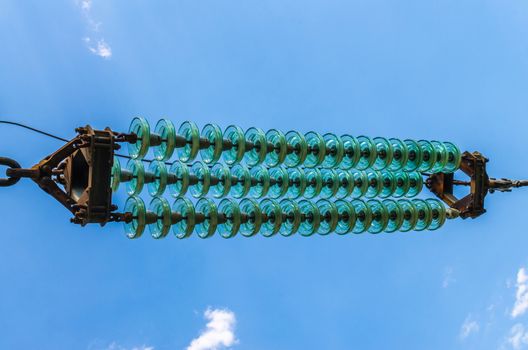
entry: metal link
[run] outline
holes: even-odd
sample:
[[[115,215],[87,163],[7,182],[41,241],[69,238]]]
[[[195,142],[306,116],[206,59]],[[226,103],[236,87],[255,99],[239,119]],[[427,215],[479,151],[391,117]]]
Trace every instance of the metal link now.
[[[17,169],[21,168],[20,164],[14,160],[6,157],[0,157],[0,166],[2,165],[8,167],[12,169]],[[19,177],[9,177],[7,178],[0,178],[0,187],[7,187],[15,185],[20,179]]]

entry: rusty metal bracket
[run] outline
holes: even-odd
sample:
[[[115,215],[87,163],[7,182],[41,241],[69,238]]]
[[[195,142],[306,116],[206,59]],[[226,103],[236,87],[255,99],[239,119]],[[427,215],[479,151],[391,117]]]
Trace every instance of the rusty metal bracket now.
[[[124,134],[117,134],[108,128],[104,130],[95,130],[89,126],[76,129],[79,135],[68,142],[58,150],[28,170],[13,166],[5,172],[11,181],[17,181],[22,177],[31,179],[38,184],[40,188],[53,197],[73,214],[72,222],[83,226],[89,223],[98,223],[103,225],[111,221],[131,221],[130,215],[126,213],[115,213],[118,207],[112,204],[111,173],[115,150],[121,148],[116,142],[130,138]],[[59,184],[63,185],[64,190],[60,188]],[[119,136],[119,140],[115,139]]]

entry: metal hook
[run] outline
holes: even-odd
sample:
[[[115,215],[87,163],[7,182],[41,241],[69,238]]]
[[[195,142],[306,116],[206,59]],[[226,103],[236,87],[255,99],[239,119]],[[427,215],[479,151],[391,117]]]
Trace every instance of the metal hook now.
[[[16,161],[12,159],[5,157],[0,157],[0,166],[4,166],[8,167],[12,169],[17,169],[21,168],[20,164]],[[9,177],[7,178],[0,178],[0,187],[6,187],[15,185],[20,179],[19,177]]]

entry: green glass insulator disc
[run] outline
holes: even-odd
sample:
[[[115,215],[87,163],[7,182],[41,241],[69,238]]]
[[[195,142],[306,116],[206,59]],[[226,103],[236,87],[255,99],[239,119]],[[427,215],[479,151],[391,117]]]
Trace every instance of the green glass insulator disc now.
[[[132,159],[127,164],[127,169],[132,175],[132,179],[127,182],[127,192],[130,196],[135,195],[140,194],[143,189],[145,182],[145,171],[143,163],[141,161]]]
[[[169,160],[172,156],[175,150],[176,132],[175,128],[173,124],[170,120],[164,119],[160,119],[157,123],[155,127],[154,133],[160,136],[161,140],[161,144],[153,147],[154,156],[157,160],[164,161]]]
[[[290,236],[297,232],[299,228],[301,220],[301,214],[300,209],[297,203],[289,199],[284,199],[279,204],[281,209],[283,218],[281,226],[279,231],[281,235],[286,236]]]
[[[289,154],[288,152],[284,161],[284,162],[287,167],[294,167],[304,164],[307,154],[308,145],[307,145],[305,137],[301,134],[295,131],[290,131],[285,135]]]
[[[177,238],[181,239],[190,237],[190,236],[194,230],[196,223],[196,219],[195,210],[193,204],[189,199],[185,198],[177,198],[173,204],[172,208],[172,212],[180,215],[180,219],[176,222],[172,221],[172,228],[173,232]]]
[[[361,154],[361,149],[358,141],[356,138],[349,135],[344,135],[340,137],[343,144],[344,152],[343,160],[341,162],[339,166],[343,169],[348,169],[355,168],[360,160]]]
[[[347,171],[339,170],[338,173],[338,179],[339,187],[336,194],[336,198],[345,198],[351,196],[354,190],[355,185],[354,184],[354,179],[351,172]]]
[[[289,181],[289,186],[287,190],[286,196],[289,198],[295,199],[303,196],[307,186],[306,181],[306,177],[304,172],[302,168],[287,168],[288,175]]]
[[[361,200],[355,199],[351,203],[354,208],[356,215],[356,222],[354,228],[352,232],[355,233],[362,233],[366,231],[370,228],[372,221],[372,213],[369,206]]]
[[[154,181],[148,183],[148,190],[150,195],[154,197],[162,195],[165,191],[167,186],[168,172],[165,163],[156,160],[151,163],[149,167],[149,172],[154,175],[155,178]]]
[[[383,185],[381,192],[379,193],[379,197],[382,198],[386,198],[392,196],[396,190],[397,186],[396,178],[394,174],[395,173],[393,173],[389,171],[382,171],[381,174],[382,185]]]
[[[422,175],[418,172],[408,172],[409,180],[409,187],[408,191],[405,195],[405,197],[410,198],[414,197],[421,193],[421,192],[423,188],[423,179]]]
[[[126,234],[128,238],[132,239],[140,237],[144,231],[146,224],[146,211],[145,204],[141,198],[136,196],[132,196],[127,199],[124,208],[124,212],[131,212],[133,219],[128,223],[124,223],[125,234]]]
[[[408,162],[409,154],[406,144],[400,140],[392,137],[389,141],[391,145],[393,151],[393,155],[392,162],[388,165],[388,170],[393,171],[398,171],[403,169]]]
[[[359,170],[364,170],[370,168],[372,168],[377,158],[377,150],[376,146],[373,141],[369,138],[364,136],[359,136],[357,139],[359,143],[360,149],[360,158],[355,168]]]
[[[432,170],[436,162],[437,158],[436,150],[432,143],[428,141],[424,140],[420,140],[418,143],[422,151],[422,162],[418,170],[422,172],[428,171]]]
[[[255,200],[246,198],[240,202],[240,207],[241,215],[247,219],[243,220],[240,226],[240,233],[246,237],[250,237],[256,235],[260,230],[262,223],[262,213],[260,208],[258,204]]]
[[[298,203],[301,216],[301,220],[298,233],[304,236],[310,236],[318,231],[320,225],[321,219],[318,207],[312,202],[307,200],[302,200]]]
[[[308,151],[306,159],[304,163],[305,167],[314,167],[318,166],[323,162],[326,155],[325,145],[325,141],[321,135],[315,132],[308,132],[305,136],[306,141],[308,146]]]
[[[263,131],[258,128],[252,127],[247,130],[245,134],[245,138],[246,142],[253,144],[253,148],[246,153],[244,159],[247,165],[251,167],[259,164],[263,163],[266,158],[267,152],[267,144],[266,137]]]
[[[345,234],[350,232],[354,229],[356,220],[356,214],[353,205],[349,201],[341,200],[337,200],[335,203],[337,209],[338,215],[338,220],[335,232],[340,235]]]
[[[212,193],[213,197],[218,198],[226,197],[229,193],[231,188],[231,172],[228,166],[224,164],[220,163],[216,163],[211,169],[211,185],[210,189]],[[213,179],[217,179],[216,180],[213,185]]]
[[[249,171],[245,165],[237,164],[231,168],[232,181],[230,194],[236,198],[241,198],[247,196],[250,190],[251,186],[251,176]]]
[[[351,195],[352,198],[359,198],[365,196],[370,187],[369,184],[369,179],[366,172],[364,171],[353,171],[352,174],[354,183],[354,187],[352,192]]]
[[[434,146],[436,154],[436,161],[432,169],[431,168],[431,172],[436,173],[442,171],[446,166],[448,162],[448,154],[447,150],[445,146],[442,142],[436,141],[431,141],[431,144]]]
[[[198,181],[194,184],[190,185],[189,189],[192,196],[196,198],[202,197],[206,195],[209,191],[210,187],[210,170],[208,166],[204,163],[200,161],[193,163],[190,171],[192,175],[196,177]]]
[[[304,197],[310,199],[318,196],[321,192],[323,184],[322,180],[322,176],[320,170],[316,168],[305,169],[305,175],[307,184],[306,189],[304,193]]]
[[[117,157],[113,157],[113,164],[111,170],[111,187],[113,192],[117,192],[119,188],[121,182],[121,178],[122,174],[120,161]]]
[[[128,150],[129,156],[135,159],[140,159],[144,158],[148,151],[150,144],[150,127],[147,121],[143,118],[139,117],[135,117],[132,121],[129,128],[129,134],[135,134],[137,137],[137,141],[134,143],[128,143]]]
[[[168,182],[169,184],[168,186],[172,196],[175,197],[180,197],[185,195],[189,187],[190,178],[189,167],[185,164],[179,161],[175,161],[171,166],[169,170]]]
[[[235,164],[241,162],[244,157],[245,151],[245,138],[243,130],[240,127],[233,125],[228,126],[224,132],[224,139],[231,144],[231,148],[223,150],[223,158],[226,164],[230,165]]]
[[[163,198],[158,197],[154,197],[150,203],[149,208],[151,212],[157,215],[157,219],[155,222],[148,225],[152,237],[156,239],[164,238],[168,233],[172,225],[171,218],[171,209],[169,204],[167,200]]]
[[[273,236],[278,233],[282,224],[282,212],[280,207],[278,203],[274,200],[269,199],[265,199],[260,202],[260,207],[262,212],[262,216],[261,234],[265,237],[269,237]]]
[[[398,198],[402,197],[407,194],[408,194],[410,187],[410,182],[409,173],[404,171],[398,171],[393,173],[394,177],[395,177],[396,187],[394,192],[392,195],[393,197]]]
[[[444,142],[444,147],[446,148],[448,161],[447,162],[443,170],[443,172],[447,173],[451,173],[454,172],[459,169],[461,162],[461,153],[458,147],[453,144],[454,143],[448,142]]]
[[[369,198],[373,198],[378,197],[383,189],[383,180],[380,172],[372,170],[368,170],[370,171],[367,171],[368,184],[368,189],[365,195],[365,197]]]
[[[430,230],[435,230],[443,226],[446,220],[446,209],[443,203],[438,200],[434,199],[426,199],[426,203],[427,202],[431,208],[432,218],[431,222],[427,229]]]
[[[335,135],[330,133],[328,133],[323,136],[325,143],[325,149],[326,153],[324,159],[322,163],[322,167],[329,168],[334,168],[340,165],[343,159],[344,155],[344,147],[343,143],[341,139]]]
[[[209,146],[206,148],[200,150],[200,154],[202,161],[208,164],[212,164],[217,162],[220,158],[222,154],[223,146],[223,136],[220,127],[214,124],[206,124],[202,130],[201,136],[209,141]]]
[[[274,167],[283,163],[285,160],[287,153],[287,143],[285,135],[281,132],[275,129],[271,129],[266,133],[266,137],[267,143],[273,145],[273,149],[267,153],[265,160],[266,165],[269,167]]]
[[[415,228],[418,218],[417,210],[411,201],[407,200],[398,200],[398,204],[402,210],[403,214],[403,221],[401,226],[399,229],[400,232],[407,232],[412,230]]]
[[[251,187],[249,191],[249,196],[253,198],[261,198],[267,195],[270,185],[270,177],[268,169],[261,165],[257,165],[259,166],[252,167],[250,171],[251,179]]]
[[[375,137],[372,141],[375,145],[377,154],[376,159],[373,165],[373,169],[377,170],[381,170],[385,169],[392,163],[393,155],[393,151],[391,143],[387,139],[380,137]]]
[[[403,223],[404,218],[402,209],[396,201],[389,199],[387,199],[382,202],[388,213],[388,223],[384,231],[389,233],[399,230]]]
[[[338,214],[336,205],[332,202],[325,199],[320,199],[316,204],[319,210],[321,216],[321,220],[319,228],[318,233],[322,235],[326,235],[330,233],[335,231],[338,221]]]
[[[404,140],[404,144],[406,145],[408,153],[408,158],[406,163],[403,169],[405,171],[414,171],[418,169],[421,165],[423,160],[423,156],[421,147],[416,141],[407,139],[408,140]]]
[[[423,200],[419,199],[413,199],[412,202],[416,209],[418,218],[416,225],[414,228],[415,231],[421,231],[427,229],[430,225],[432,221],[432,209],[429,203]]]
[[[384,231],[388,224],[388,212],[386,207],[378,200],[369,200],[366,204],[370,207],[372,214],[372,221],[371,225],[368,230],[369,234],[370,233],[376,234]]]
[[[200,238],[208,238],[214,235],[216,231],[218,224],[218,212],[216,204],[211,200],[207,198],[200,198],[196,204],[195,209],[196,214],[197,218],[196,223],[195,230],[197,234]],[[198,217],[203,218],[199,220]]]
[[[231,238],[235,236],[238,232],[240,228],[241,222],[241,212],[238,203],[231,199],[225,198],[220,202],[218,206],[218,210],[219,216],[223,216],[225,218],[223,220],[219,220],[218,229],[219,234],[224,238]]]
[[[289,184],[288,172],[284,168],[280,167],[276,167],[269,170],[270,178],[270,186],[268,194],[269,198],[277,198],[285,196],[288,190]]]
[[[189,162],[193,161],[196,157],[198,153],[199,149],[199,140],[200,136],[199,134],[199,130],[195,123],[188,121],[183,122],[178,130],[178,134],[186,140],[186,145],[183,147],[177,149],[179,160],[183,162]]]
[[[322,189],[319,197],[324,198],[324,199],[334,197],[339,189],[340,185],[338,175],[336,171],[332,169],[325,169],[321,169],[322,183]]]

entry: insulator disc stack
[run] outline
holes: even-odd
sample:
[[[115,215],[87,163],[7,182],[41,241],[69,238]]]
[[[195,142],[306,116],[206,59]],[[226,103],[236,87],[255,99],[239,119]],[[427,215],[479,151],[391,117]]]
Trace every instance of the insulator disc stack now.
[[[322,134],[312,131],[305,133],[294,131],[284,132],[274,129],[267,131],[254,127],[245,130],[232,124],[223,130],[215,124],[207,124],[200,130],[194,122],[186,121],[177,126],[167,119],[160,119],[153,128],[144,118],[133,118],[128,134],[135,134],[137,141],[128,145],[130,160],[125,164],[115,157],[112,169],[112,191],[124,188],[129,196],[123,211],[132,213],[133,220],[124,226],[128,238],[138,238],[148,229],[153,238],[160,239],[172,232],[178,238],[187,238],[194,234],[203,239],[218,235],[224,238],[232,238],[239,234],[245,237],[260,235],[267,237],[275,236],[343,234],[368,232],[374,234],[385,232],[436,230],[446,222],[446,209],[443,203],[435,199],[418,199],[424,187],[423,173],[451,173],[459,169],[462,152],[452,143],[446,142],[346,135]],[[148,193],[150,200],[141,193]]]

